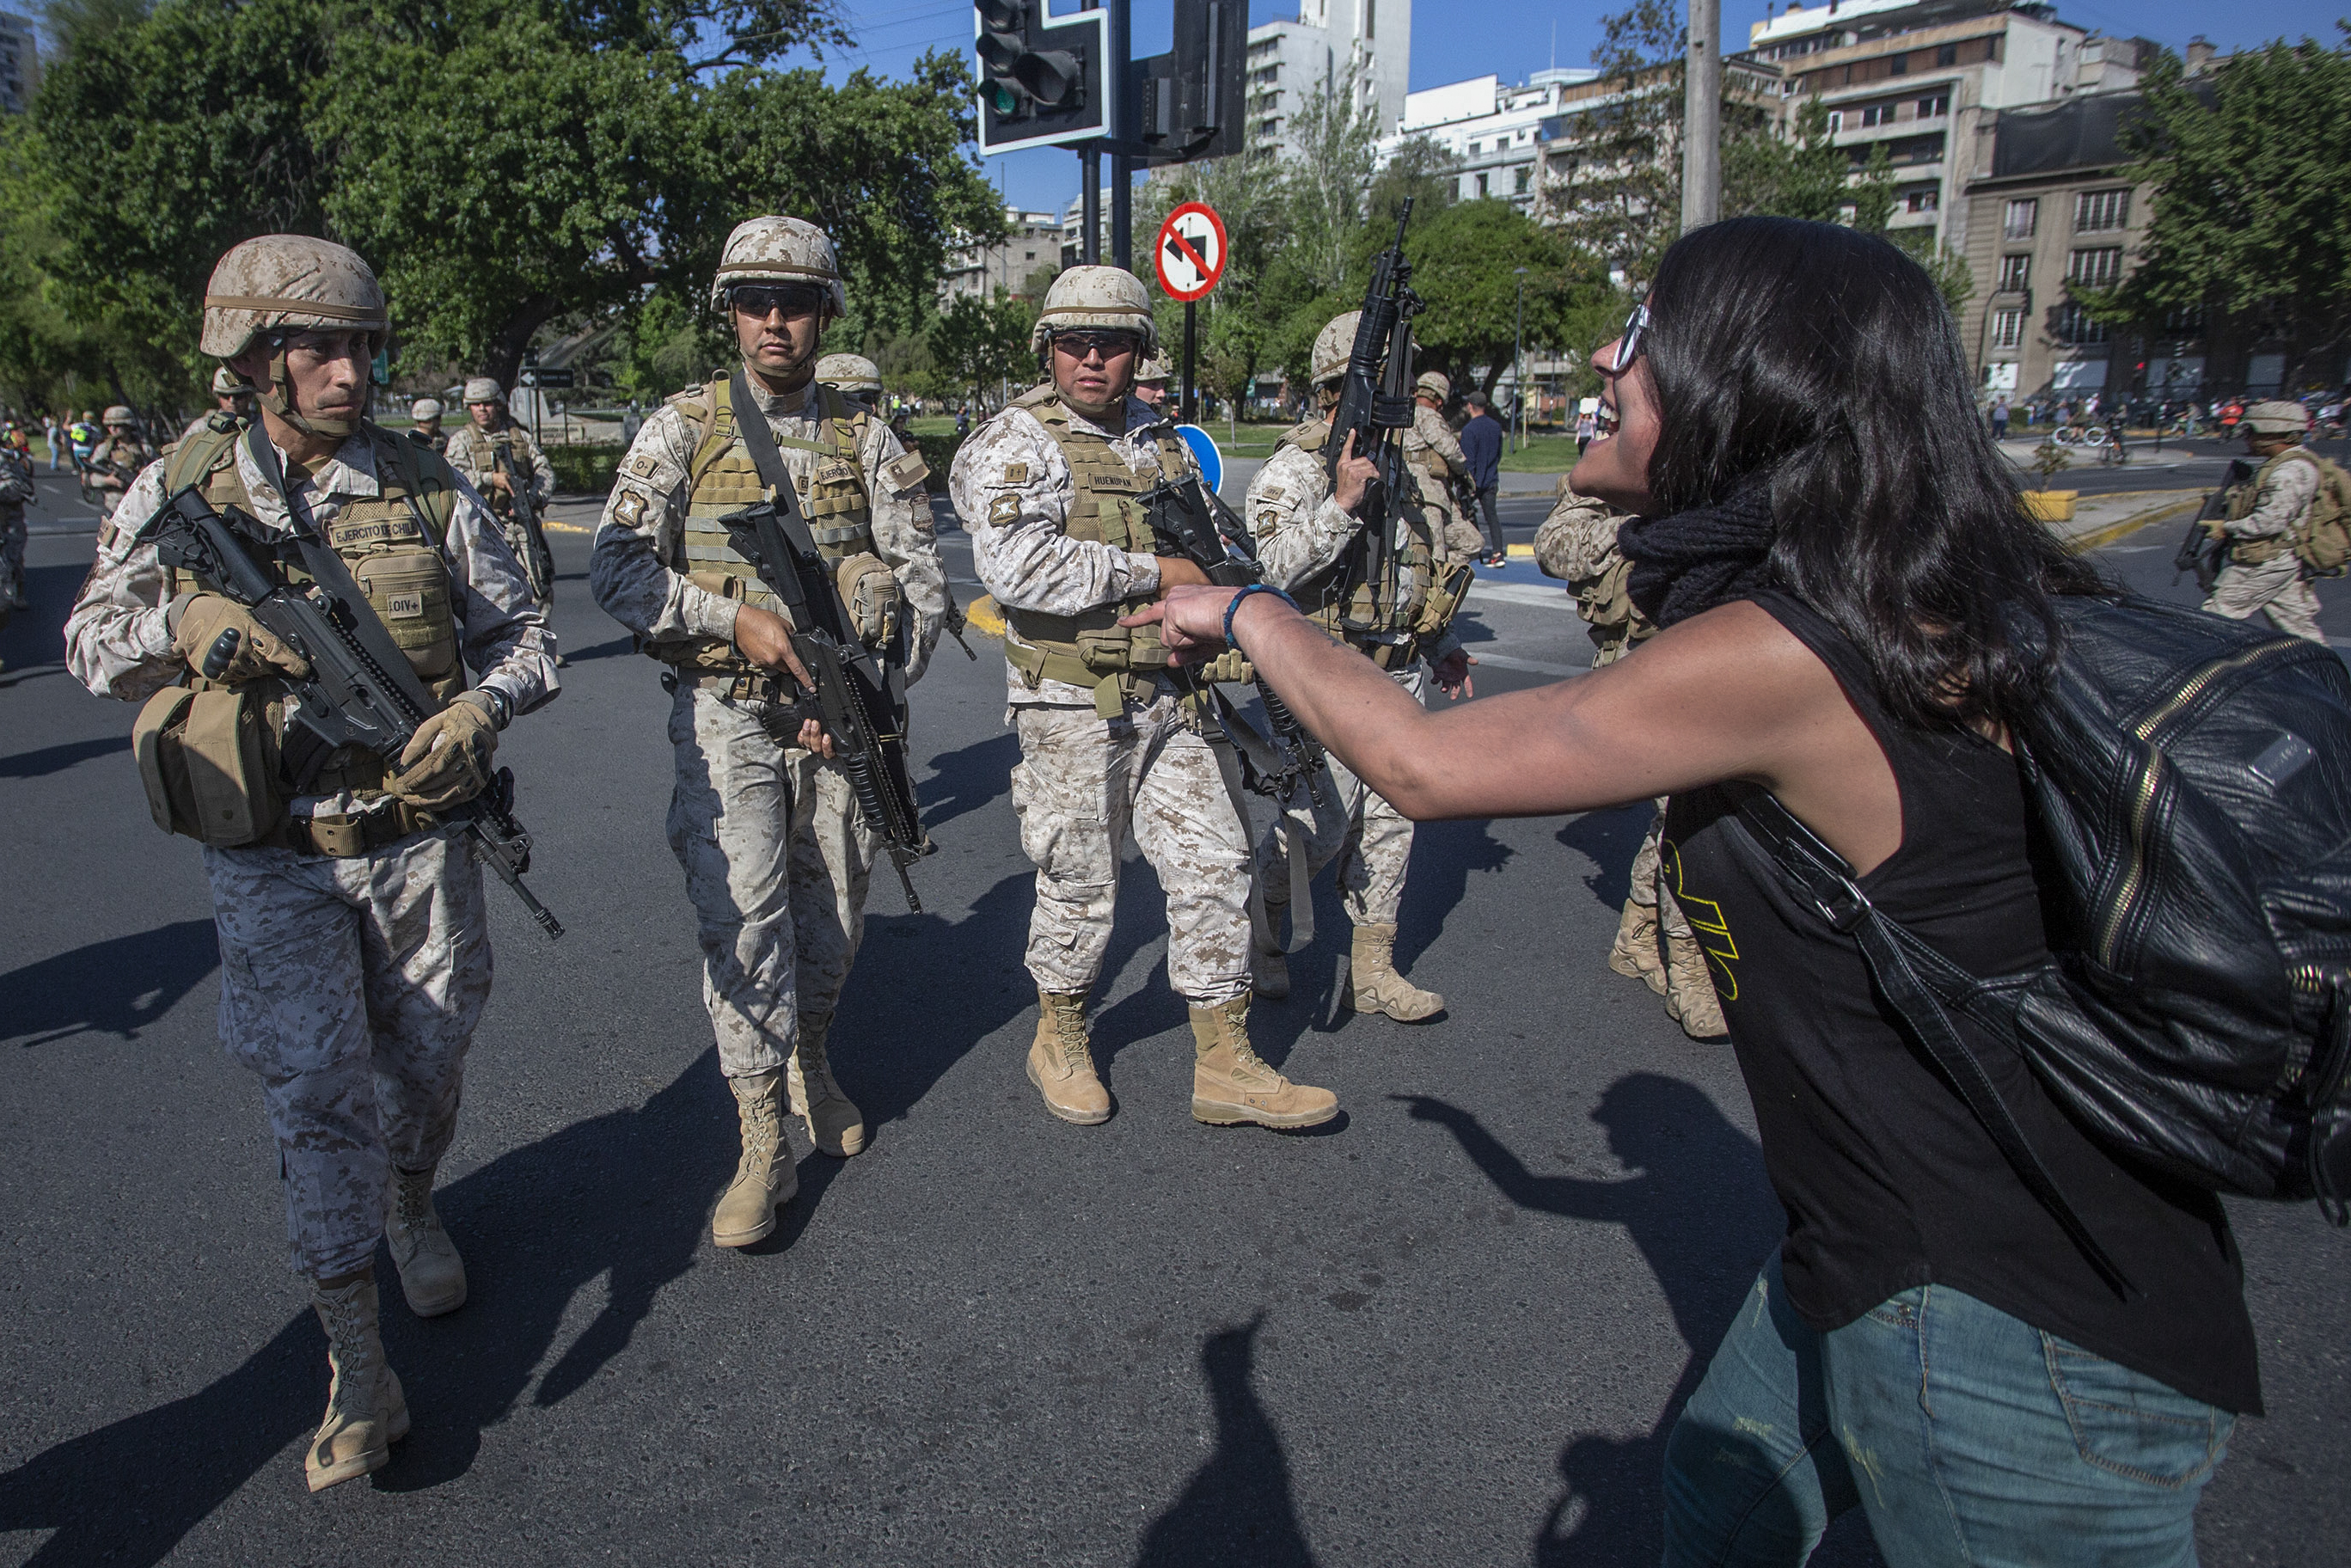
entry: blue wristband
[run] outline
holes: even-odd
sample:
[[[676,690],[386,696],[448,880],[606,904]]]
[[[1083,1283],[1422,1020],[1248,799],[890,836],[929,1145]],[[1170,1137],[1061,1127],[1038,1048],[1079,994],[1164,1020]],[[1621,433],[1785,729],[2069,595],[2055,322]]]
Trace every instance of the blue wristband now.
[[[1228,647],[1237,647],[1234,638],[1234,620],[1240,604],[1250,595],[1261,593],[1270,594],[1280,600],[1295,612],[1300,607],[1289,594],[1270,584],[1260,582],[1249,584],[1240,589],[1228,604],[1224,619],[1224,636]]]

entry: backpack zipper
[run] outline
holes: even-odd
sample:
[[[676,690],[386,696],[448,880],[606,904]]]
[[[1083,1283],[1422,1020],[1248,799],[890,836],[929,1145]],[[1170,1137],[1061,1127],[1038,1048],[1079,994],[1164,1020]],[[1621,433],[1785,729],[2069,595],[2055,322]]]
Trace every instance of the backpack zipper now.
[[[2120,939],[2143,888],[2146,875],[2147,831],[2162,785],[2163,759],[2158,741],[2163,731],[2210,692],[2218,682],[2269,658],[2305,653],[2299,640],[2267,642],[2207,664],[2159,707],[2132,727],[2133,737],[2151,747],[2148,760],[2136,782],[2131,805],[2127,863],[2116,895],[2109,904],[2096,948],[2101,963],[2111,971],[2118,969]]]

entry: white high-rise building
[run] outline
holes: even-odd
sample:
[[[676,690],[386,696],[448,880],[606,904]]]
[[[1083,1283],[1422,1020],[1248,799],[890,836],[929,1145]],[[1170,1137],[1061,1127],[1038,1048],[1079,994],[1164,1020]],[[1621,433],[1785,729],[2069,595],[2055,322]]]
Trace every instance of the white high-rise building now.
[[[1253,158],[1279,159],[1297,151],[1292,122],[1309,94],[1353,73],[1358,103],[1374,110],[1377,135],[1392,133],[1404,113],[1409,75],[1412,0],[1300,0],[1298,19],[1269,22],[1249,29],[1245,84],[1249,153]]]

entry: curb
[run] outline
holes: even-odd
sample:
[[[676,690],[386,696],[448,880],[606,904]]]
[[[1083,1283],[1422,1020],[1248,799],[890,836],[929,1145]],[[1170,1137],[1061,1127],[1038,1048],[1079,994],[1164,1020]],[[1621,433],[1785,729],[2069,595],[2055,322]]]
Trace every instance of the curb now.
[[[2208,492],[2198,491],[2146,509],[2082,535],[2068,538],[2064,541],[2070,553],[2082,554],[2110,545],[2146,527],[2189,514],[2201,508]]]
[[[986,636],[1001,638],[1006,632],[1006,622],[991,595],[984,595],[964,607],[964,615],[969,627]]]

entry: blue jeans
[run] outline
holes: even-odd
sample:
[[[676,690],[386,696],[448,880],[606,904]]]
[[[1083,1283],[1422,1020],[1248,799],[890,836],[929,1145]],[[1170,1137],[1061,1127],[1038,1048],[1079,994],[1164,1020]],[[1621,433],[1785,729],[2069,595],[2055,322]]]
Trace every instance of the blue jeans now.
[[[1761,1276],[1668,1439],[1665,1469],[1665,1562],[1669,1567],[1803,1563],[1835,1516],[1858,1503],[1889,1568],[2073,1564],[2167,1568],[2196,1564],[2192,1512],[2224,1449],[2235,1418],[1945,1286],[1919,1287],[1893,1297],[1852,1323],[1823,1335],[1807,1327],[1789,1305],[1777,1255]]]

